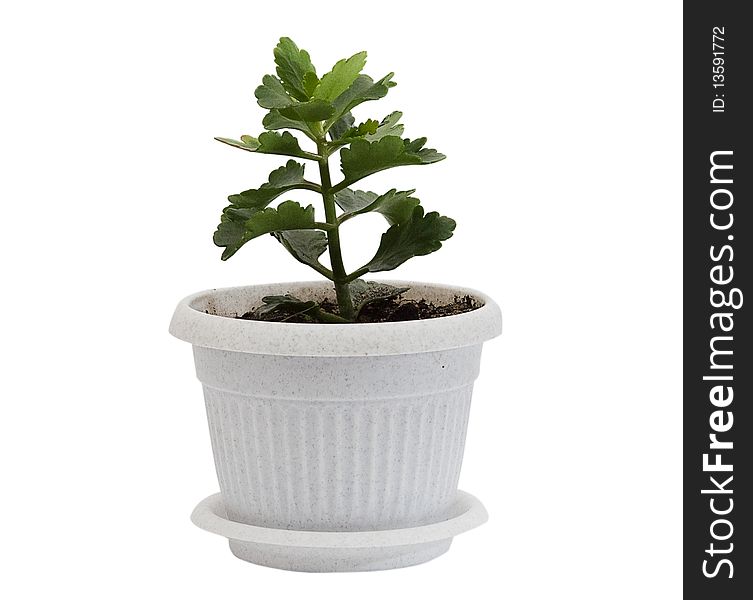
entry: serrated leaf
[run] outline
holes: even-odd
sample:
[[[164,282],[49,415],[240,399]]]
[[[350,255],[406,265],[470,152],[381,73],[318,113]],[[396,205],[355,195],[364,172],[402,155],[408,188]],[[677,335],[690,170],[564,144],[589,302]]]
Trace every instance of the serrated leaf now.
[[[403,131],[403,126],[394,124],[402,113],[393,113],[380,122],[370,119],[360,124],[356,127],[351,127],[343,132],[338,132],[338,137],[331,142],[331,147],[336,148],[350,143],[355,139],[364,139],[368,141],[375,141],[387,135],[401,135]],[[396,120],[393,115],[398,115]],[[337,124],[335,124],[332,129],[334,129]]]
[[[287,314],[289,318],[306,313],[318,307],[318,303],[314,301],[303,301],[292,295],[287,294],[285,295],[267,296],[262,298],[263,305],[255,310],[253,314],[257,318],[264,320],[264,318],[274,313],[280,313]]]
[[[293,201],[284,201],[276,208],[267,208],[263,210],[252,208],[239,209],[234,207],[229,207],[224,210],[219,227],[215,233],[214,240],[215,244],[225,248],[221,259],[226,260],[230,257],[247,242],[264,234],[288,230],[315,229],[314,214],[314,208],[310,205],[305,208]]]
[[[279,110],[273,108],[264,118],[262,124],[266,130],[293,129],[301,131],[311,137],[315,137],[308,123],[287,118],[280,114]]]
[[[440,153],[433,149],[424,148],[427,140],[426,136],[411,141],[410,139],[404,139],[406,153],[416,154],[420,156],[422,163],[430,163],[437,162],[447,157],[444,154]]]
[[[376,133],[379,124],[376,120],[369,119],[355,127],[351,127],[346,131],[340,134],[337,140],[334,140],[330,147],[339,147],[339,146],[351,143],[354,139],[364,138],[370,134]]]
[[[309,53],[305,50],[299,49],[292,39],[283,36],[274,50],[275,62],[277,66],[276,72],[285,90],[294,98],[302,102],[308,100],[311,96],[306,87],[306,78],[308,74],[316,75],[316,70],[311,61]]]
[[[342,137],[346,132],[350,130],[353,125],[355,120],[352,114],[349,111],[330,126],[329,131],[330,138],[334,141]]]
[[[259,140],[249,135],[243,135],[240,140],[230,139],[232,138],[216,137],[214,139],[228,145],[242,149],[247,151],[254,152],[259,148]]]
[[[410,289],[409,287],[396,287],[381,282],[367,281],[361,279],[357,279],[349,284],[349,289],[353,305],[355,308],[356,319],[363,308],[371,303],[382,300],[387,300],[396,297]]]
[[[328,241],[325,232],[318,230],[290,230],[292,231],[276,232],[272,235],[290,252],[290,254],[300,262],[309,266],[320,267],[319,258],[327,248]]]
[[[365,136],[376,133],[380,124],[377,121],[372,119],[368,119],[368,120],[364,122],[359,124],[358,127],[353,128],[351,135],[354,137]]]
[[[221,220],[214,234],[213,239],[215,245],[225,248],[222,255],[222,260],[226,260],[232,256],[245,242],[244,237],[246,232],[245,223],[258,209],[236,208],[231,206],[225,208],[221,216]]]
[[[364,50],[346,59],[339,60],[333,67],[331,71],[323,75],[316,88],[313,93],[312,97],[325,100],[332,101],[349,88],[358,77],[366,62],[367,53]]]
[[[295,104],[285,108],[278,109],[279,114],[289,119],[296,121],[311,122],[324,121],[333,115],[335,110],[333,105],[327,101],[315,99],[308,102]]]
[[[398,123],[404,113],[399,111],[395,111],[382,120],[374,132],[368,132],[365,136],[366,141],[376,141],[387,136],[396,136],[401,137],[404,131],[404,126]]]
[[[375,212],[382,214],[391,225],[408,220],[412,215],[415,207],[419,205],[420,200],[410,196],[416,190],[399,191],[393,189],[382,195],[370,192],[346,188],[335,194],[335,201],[344,212],[340,218],[341,222],[360,214]]]
[[[287,107],[295,103],[295,100],[289,96],[280,80],[272,75],[265,75],[262,80],[262,85],[258,86],[255,91],[255,95],[258,104],[264,108],[270,109]]]
[[[271,187],[282,188],[305,182],[304,176],[305,166],[292,160],[288,160],[285,165],[271,172],[268,178],[268,183]]]
[[[441,216],[436,212],[431,212],[425,215],[422,206],[416,206],[410,219],[392,226],[382,236],[379,247],[374,257],[364,266],[371,272],[392,270],[411,258],[431,253],[441,248],[441,242],[451,237],[455,228],[455,221],[447,217]]]
[[[271,172],[266,183],[262,184],[258,189],[251,189],[229,196],[229,201],[235,206],[241,208],[254,208],[259,209],[264,208],[275,199],[287,191],[294,189],[310,189],[313,185],[304,179],[304,165],[290,159],[285,165]]]
[[[314,91],[319,83],[319,79],[315,72],[307,72],[304,77],[303,86],[306,93],[308,97],[312,96]]]
[[[290,294],[279,296],[267,296],[261,299],[264,305],[256,309],[253,314],[254,319],[265,320],[288,321],[296,317],[304,316],[303,321],[310,321],[324,323],[348,323],[350,322],[335,314],[322,310],[318,302],[312,301],[304,301]],[[281,319],[277,318],[286,315]]]
[[[277,208],[267,208],[252,215],[245,224],[249,240],[265,234],[279,231],[309,229],[315,229],[314,214],[314,208],[310,205],[304,208],[299,203],[289,200],[281,203]]]
[[[336,203],[344,212],[344,214],[351,214],[355,213],[374,202],[378,198],[378,194],[368,191],[354,190],[349,188],[345,188],[335,194],[334,198]]]
[[[274,131],[267,131],[259,135],[258,139],[247,136],[243,136],[248,141],[240,141],[227,138],[214,138],[223,143],[248,151],[269,154],[275,154],[315,160],[319,157],[316,155],[303,151],[300,147],[298,140],[293,135],[286,131],[281,134]]]
[[[260,145],[256,151],[261,153],[276,154],[304,158],[311,158],[310,154],[303,151],[300,147],[298,140],[293,135],[286,131],[281,134],[272,131],[268,131],[261,134],[258,139]]]
[[[325,125],[325,130],[329,129],[332,125],[357,106],[366,101],[377,100],[383,98],[388,92],[389,88],[393,87],[397,84],[391,80],[395,73],[390,73],[376,82],[369,76],[363,74],[358,76],[348,89],[341,94],[332,102],[335,107],[335,115],[328,120]]]
[[[349,148],[345,148],[340,152],[341,166],[345,181],[337,185],[344,187],[374,173],[390,168],[399,166],[429,164],[442,160],[445,156],[433,149],[423,148],[427,138],[420,138],[413,141],[393,136],[388,136],[374,142],[357,139],[352,142]]]

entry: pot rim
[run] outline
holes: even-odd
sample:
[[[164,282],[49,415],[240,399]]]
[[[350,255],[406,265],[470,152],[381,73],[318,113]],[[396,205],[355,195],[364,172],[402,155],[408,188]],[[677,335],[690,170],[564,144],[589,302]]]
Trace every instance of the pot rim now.
[[[294,292],[295,288],[310,287],[326,290],[332,285],[329,281],[312,281],[266,284],[209,289],[189,295],[178,303],[168,330],[171,334],[198,347],[237,352],[281,356],[324,356],[335,357],[409,354],[440,351],[477,345],[500,334],[502,330],[502,316],[498,306],[488,295],[473,289],[451,285],[399,280],[379,280],[387,284],[411,287],[411,292],[419,295],[429,292],[451,295],[469,295],[484,305],[471,311],[459,314],[422,320],[380,323],[323,324],[315,323],[293,323],[244,320],[232,317],[206,313],[208,303],[219,297],[229,298],[255,293],[259,296]]]

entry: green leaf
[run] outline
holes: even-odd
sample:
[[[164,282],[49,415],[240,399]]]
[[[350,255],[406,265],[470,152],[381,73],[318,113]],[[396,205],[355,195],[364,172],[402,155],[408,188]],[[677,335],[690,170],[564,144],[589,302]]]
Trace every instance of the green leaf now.
[[[257,189],[250,189],[228,197],[229,201],[235,206],[241,208],[251,208],[262,209],[279,196],[292,189],[311,189],[315,186],[304,179],[304,165],[290,159],[285,165],[271,172],[268,178],[268,182],[263,184]]]
[[[415,207],[419,205],[420,201],[410,195],[416,190],[399,191],[393,189],[382,195],[377,195],[376,193],[346,188],[335,194],[335,201],[344,212],[339,221],[343,222],[354,216],[370,212],[377,212],[383,215],[391,225],[408,220],[412,215]]]
[[[282,116],[295,121],[314,122],[326,120],[334,114],[334,107],[331,103],[321,100],[314,100],[297,104],[284,108],[277,109]]]
[[[256,151],[261,153],[276,154],[302,158],[311,158],[310,153],[305,152],[301,149],[298,141],[293,135],[286,131],[281,134],[272,131],[268,131],[261,134],[258,139],[260,145]]]
[[[268,208],[264,209],[227,207],[223,212],[220,224],[214,236],[215,244],[225,248],[221,259],[226,260],[230,257],[247,242],[264,234],[288,230],[317,229],[314,220],[314,208],[310,205],[305,208],[293,201],[284,201],[276,208]]]
[[[314,208],[310,205],[304,208],[299,203],[292,201],[284,201],[276,208],[267,208],[253,214],[245,223],[248,240],[269,233],[290,230],[315,229],[314,214]]]
[[[352,85],[359,75],[365,65],[367,53],[363,51],[354,55],[347,59],[343,59],[337,62],[333,67],[331,71],[322,76],[322,77],[313,93],[312,97],[325,100],[332,101],[344,92]]]
[[[265,75],[262,80],[262,85],[258,86],[255,91],[255,96],[259,105],[269,109],[287,107],[294,104],[295,100],[289,96],[280,80],[271,75]]]
[[[330,148],[336,148],[351,143],[354,139],[358,139],[366,137],[370,134],[375,133],[378,129],[379,124],[377,121],[369,119],[355,127],[351,127],[346,131],[339,135],[338,139],[334,140],[330,143]]]
[[[325,323],[347,323],[350,322],[336,315],[322,310],[317,302],[313,301],[304,301],[289,294],[281,296],[269,296],[262,298],[263,306],[255,310],[253,314],[254,318],[261,320],[266,320],[287,321],[295,317],[305,316],[304,321],[311,321]],[[287,315],[283,319],[275,318],[283,315]]]
[[[295,258],[300,262],[318,269],[322,266],[318,259],[327,248],[328,241],[325,233],[319,230],[290,230],[292,231],[275,232],[273,235],[290,253]]]
[[[216,137],[215,139],[223,143],[249,151],[268,154],[275,154],[309,159],[310,160],[318,160],[318,155],[307,152],[301,149],[298,140],[293,135],[286,131],[281,134],[274,131],[266,131],[259,136],[258,140],[250,136],[242,136],[241,141],[225,138]]]
[[[262,298],[263,305],[254,311],[254,316],[262,320],[274,313],[282,313],[288,315],[287,319],[306,313],[318,307],[318,303],[314,301],[304,301],[287,293],[286,295],[268,296]]]
[[[316,76],[316,69],[312,63],[308,52],[299,48],[290,38],[282,37],[274,51],[275,62],[277,66],[276,72],[286,91],[294,98],[300,101],[310,100],[311,93],[307,91],[306,79],[309,78],[309,86],[311,82],[311,75]]]
[[[427,140],[426,136],[414,140],[404,139],[405,145],[406,153],[418,155],[420,157],[422,164],[427,164],[440,161],[446,158],[445,154],[440,153],[433,149],[424,148]]]
[[[364,266],[371,272],[385,271],[394,269],[412,257],[425,255],[433,252],[441,248],[441,242],[450,238],[456,225],[454,220],[440,215],[436,212],[431,212],[425,215],[422,206],[416,206],[410,219],[404,222],[393,225],[382,236],[379,247],[374,257]]]
[[[359,75],[348,89],[339,95],[333,102],[336,110],[334,115],[329,119],[325,125],[325,131],[329,129],[331,126],[354,108],[365,101],[376,100],[383,98],[388,92],[389,88],[393,87],[397,84],[391,80],[395,73],[390,73],[376,82],[367,75]],[[352,120],[349,126],[349,128],[352,124]]]
[[[351,129],[355,121],[352,113],[348,112],[331,125],[329,132],[330,138],[334,141],[340,138]]]
[[[242,149],[247,151],[254,152],[259,148],[259,141],[251,136],[243,135],[240,140],[230,139],[232,138],[216,137],[214,139],[228,145]]]
[[[374,202],[378,198],[378,194],[369,191],[353,190],[349,188],[345,188],[335,194],[334,198],[337,205],[343,210],[345,215],[355,213]]]
[[[265,129],[270,130],[289,129],[293,129],[301,131],[311,138],[315,137],[308,123],[287,118],[280,114],[280,111],[276,109],[272,109],[264,118],[262,123]]]
[[[336,186],[340,189],[369,175],[389,168],[406,165],[415,165],[428,164],[443,160],[445,156],[433,149],[423,148],[427,138],[421,138],[413,141],[393,136],[387,136],[375,142],[357,139],[352,142],[349,148],[344,148],[341,152],[341,169],[344,175],[344,181]]]
[[[356,127],[351,126],[345,130],[341,132],[340,127],[345,124],[344,117],[332,126],[330,132],[332,139],[330,146],[334,148],[351,143],[355,139],[364,139],[368,141],[376,141],[389,135],[398,136],[402,135],[404,129],[402,124],[396,123],[403,114],[399,112],[393,112],[380,122],[370,119],[360,124]],[[349,116],[352,122],[352,113],[347,113],[346,117]],[[332,133],[335,130],[336,136]]]
[[[232,256],[247,240],[244,239],[246,230],[245,223],[258,209],[254,209],[236,208],[231,206],[224,209],[221,218],[220,224],[214,234],[213,240],[215,245],[225,248],[222,255],[222,260],[226,260]]]
[[[320,81],[315,72],[307,72],[304,78],[303,83],[304,89],[309,98],[312,96],[314,91],[318,85]]]
[[[268,184],[273,187],[283,187],[305,182],[304,177],[305,166],[292,160],[288,160],[285,166],[278,168],[271,172],[268,178]]]
[[[356,137],[367,136],[371,134],[375,134],[378,130],[379,124],[376,120],[370,119],[364,122],[359,124],[358,127],[353,128],[349,135],[352,137]]]
[[[396,287],[381,282],[367,281],[361,279],[357,279],[349,284],[349,289],[353,305],[355,307],[356,319],[364,307],[374,302],[381,300],[387,300],[396,297],[410,289],[409,287]]]
[[[404,126],[398,123],[404,113],[399,111],[395,111],[383,119],[379,124],[375,131],[369,132],[364,136],[367,141],[376,141],[387,136],[396,136],[401,137],[404,131]]]

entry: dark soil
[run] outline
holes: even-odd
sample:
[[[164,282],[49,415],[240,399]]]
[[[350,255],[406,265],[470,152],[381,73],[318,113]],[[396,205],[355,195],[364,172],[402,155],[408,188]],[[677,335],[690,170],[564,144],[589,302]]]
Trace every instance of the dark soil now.
[[[478,303],[471,297],[467,295],[462,297],[455,297],[452,303],[440,305],[436,305],[422,300],[407,300],[399,298],[374,302],[364,307],[359,316],[358,322],[370,323],[381,322],[394,322],[429,319],[465,313],[480,307]]]
[[[474,310],[482,306],[471,296],[464,296],[456,296],[451,303],[439,305],[423,300],[409,300],[399,297],[386,300],[375,301],[365,306],[361,311],[357,323],[397,322],[429,319],[460,314]],[[297,323],[311,323],[311,319],[305,315],[291,316],[283,313],[278,315],[268,315],[262,320],[271,321],[281,321]],[[320,304],[321,309],[330,313],[338,314],[338,308],[336,303],[326,300]],[[253,309],[238,318],[249,320],[257,320]]]

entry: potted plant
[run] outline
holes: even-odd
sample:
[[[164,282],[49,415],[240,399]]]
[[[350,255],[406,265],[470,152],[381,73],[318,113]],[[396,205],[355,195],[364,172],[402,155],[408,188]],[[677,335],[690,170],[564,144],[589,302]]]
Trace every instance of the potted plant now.
[[[456,222],[435,212],[425,212],[413,190],[366,191],[353,187],[371,174],[398,166],[431,164],[446,158],[426,145],[426,138],[404,139],[400,112],[356,124],[352,111],[362,103],[380,99],[395,85],[392,72],[376,81],[362,73],[366,59],[365,51],[339,61],[320,78],[307,52],[285,37],[274,50],[276,75],[266,75],[254,95],[266,112],[263,134],[219,141],[252,153],[279,154],[290,158],[260,186],[230,196],[213,239],[226,261],[252,239],[271,233],[287,253],[322,276],[321,281],[273,284],[211,290],[189,296],[179,303],[169,329],[174,336],[193,344],[196,369],[203,386],[220,493],[203,500],[192,514],[195,524],[229,538],[232,553],[250,562],[293,570],[322,571],[370,570],[412,565],[432,559],[448,549],[453,536],[483,522],[487,516],[479,501],[457,489],[473,383],[478,373],[482,343],[501,332],[501,316],[497,305],[482,293],[453,286],[408,282],[373,282],[362,279],[370,273],[393,270],[411,258],[435,252],[452,235]],[[351,273],[344,268],[339,231],[352,219],[369,212],[379,212],[388,223],[372,259]],[[298,189],[320,195],[324,211],[282,197]],[[335,182],[330,168],[338,154],[342,176]],[[307,149],[295,135],[307,137]]]

